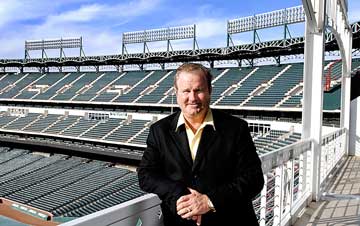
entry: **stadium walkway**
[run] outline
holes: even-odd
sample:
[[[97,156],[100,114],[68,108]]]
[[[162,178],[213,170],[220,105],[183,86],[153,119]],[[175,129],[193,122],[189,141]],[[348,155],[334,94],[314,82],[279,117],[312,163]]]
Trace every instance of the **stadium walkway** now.
[[[311,203],[310,208],[307,209],[303,215],[293,226],[359,226],[360,224],[360,157],[349,156],[344,166],[334,178],[334,182],[328,191],[326,196],[322,197],[321,201],[317,203]]]

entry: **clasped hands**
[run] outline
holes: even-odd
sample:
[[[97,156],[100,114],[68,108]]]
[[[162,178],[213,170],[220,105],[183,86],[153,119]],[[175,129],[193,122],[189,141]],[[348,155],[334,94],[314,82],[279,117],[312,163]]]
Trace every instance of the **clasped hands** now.
[[[187,195],[182,196],[178,199],[176,204],[177,206],[177,214],[181,216],[182,218],[190,220],[190,219],[196,221],[196,225],[201,225],[201,218],[203,214],[207,213],[210,209],[208,203],[209,199],[207,195],[199,193],[199,192],[193,189],[189,188],[189,189],[191,193]]]

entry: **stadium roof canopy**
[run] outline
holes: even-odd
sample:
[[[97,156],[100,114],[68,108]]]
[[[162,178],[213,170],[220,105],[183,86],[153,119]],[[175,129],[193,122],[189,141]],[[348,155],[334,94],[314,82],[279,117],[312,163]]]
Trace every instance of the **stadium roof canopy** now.
[[[12,59],[0,59],[0,67],[49,67],[97,65],[116,65],[139,64],[164,63],[177,62],[200,61],[232,60],[251,59],[267,57],[276,57],[288,55],[302,54],[304,51],[304,37],[296,37],[292,38],[269,41],[218,48],[199,49],[157,52],[136,53],[98,56],[85,56],[61,58],[52,58]],[[360,21],[352,24],[353,42],[353,49],[360,48]],[[333,34],[329,33],[326,36],[325,51],[334,51],[339,49],[335,38]]]

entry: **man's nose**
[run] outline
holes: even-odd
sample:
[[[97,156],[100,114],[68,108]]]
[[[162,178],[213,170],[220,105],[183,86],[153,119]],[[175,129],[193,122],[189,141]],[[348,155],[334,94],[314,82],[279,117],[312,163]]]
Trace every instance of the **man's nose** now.
[[[197,99],[196,92],[192,91],[189,93],[189,100],[196,100]]]

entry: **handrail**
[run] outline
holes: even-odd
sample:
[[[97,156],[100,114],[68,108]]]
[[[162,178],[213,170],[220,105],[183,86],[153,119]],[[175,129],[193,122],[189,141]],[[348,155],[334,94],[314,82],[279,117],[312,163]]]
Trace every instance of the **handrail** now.
[[[345,128],[341,128],[339,129],[334,131],[322,137],[322,144],[324,144],[324,142],[329,142],[333,140],[339,136],[340,136],[347,131],[346,130]]]
[[[344,127],[337,130],[322,137],[322,144],[320,160],[320,191],[322,194],[328,185],[331,179],[337,172],[341,168],[345,161],[346,152],[345,148],[346,136],[347,131]]]
[[[148,194],[143,196],[109,208],[102,210],[68,222],[59,225],[64,226],[77,226],[100,225],[106,225],[127,226],[131,225],[162,226],[162,220],[160,212],[160,200],[156,195],[152,194]]]
[[[282,164],[295,156],[298,156],[304,152],[311,147],[311,139],[305,139],[292,144],[281,148],[275,151],[266,153],[260,156],[261,162],[262,160],[262,165],[263,173],[265,174],[267,173],[272,169],[281,165]]]

